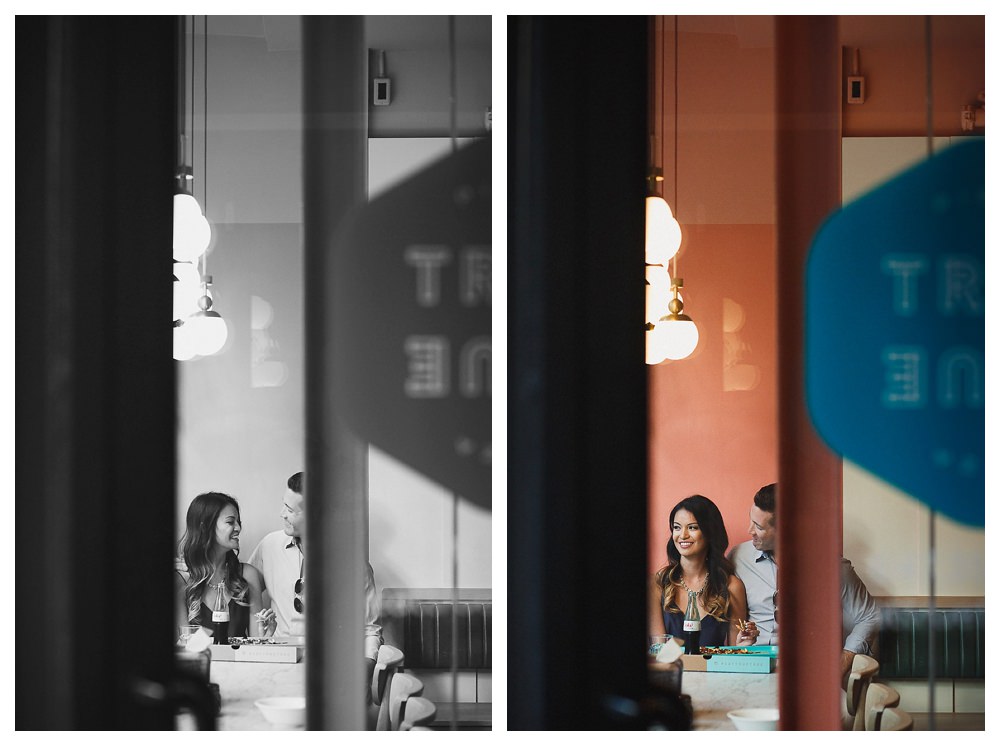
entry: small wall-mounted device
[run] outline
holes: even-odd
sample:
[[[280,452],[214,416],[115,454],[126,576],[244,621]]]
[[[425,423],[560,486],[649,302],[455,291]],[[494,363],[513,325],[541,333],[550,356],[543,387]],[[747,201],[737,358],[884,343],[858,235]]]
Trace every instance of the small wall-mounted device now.
[[[865,77],[853,75],[847,77],[847,103],[852,104],[860,104],[865,102]]]
[[[373,78],[372,99],[374,106],[385,106],[390,104],[391,98],[391,80],[386,76],[385,69],[385,50],[379,50],[378,55],[378,75]]]
[[[865,78],[860,72],[860,53],[859,48],[855,48],[853,52],[852,74],[847,77],[847,84],[846,99],[848,104],[862,104],[865,100]]]
[[[492,120],[491,109],[491,104],[485,112],[484,123],[486,131],[489,132],[491,131]]]
[[[391,98],[391,82],[389,78],[378,77],[373,79],[373,104],[377,106],[389,105]]]

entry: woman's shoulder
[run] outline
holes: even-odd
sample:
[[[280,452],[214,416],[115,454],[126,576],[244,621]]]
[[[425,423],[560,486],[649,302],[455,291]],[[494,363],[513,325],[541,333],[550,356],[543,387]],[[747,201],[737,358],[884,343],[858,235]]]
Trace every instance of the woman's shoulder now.
[[[248,581],[257,584],[259,584],[261,577],[259,570],[251,564],[245,562],[241,562],[240,567],[243,577]]]
[[[745,586],[741,578],[734,573],[729,575],[727,585],[730,594],[738,592],[745,595]]]

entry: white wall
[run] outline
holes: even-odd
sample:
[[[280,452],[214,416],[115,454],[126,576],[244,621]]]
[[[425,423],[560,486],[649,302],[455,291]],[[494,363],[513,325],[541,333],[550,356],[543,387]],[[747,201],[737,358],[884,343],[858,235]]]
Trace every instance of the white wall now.
[[[919,501],[845,459],[843,470],[844,484],[843,509],[844,555],[853,562],[860,576],[874,595],[895,596],[924,596],[929,594],[930,553],[930,510]],[[985,596],[985,530],[964,526],[940,515],[935,518],[935,590],[937,596]],[[926,138],[844,138],[843,143],[843,202],[848,202],[926,157]],[[951,138],[935,138],[935,152],[951,143]]]
[[[844,555],[852,561],[872,594],[882,596],[925,596],[929,594],[930,530],[930,511],[923,504],[851,462],[844,461]],[[938,514],[935,525],[936,571],[935,589],[938,596],[985,596],[985,533],[982,528],[970,528]]]

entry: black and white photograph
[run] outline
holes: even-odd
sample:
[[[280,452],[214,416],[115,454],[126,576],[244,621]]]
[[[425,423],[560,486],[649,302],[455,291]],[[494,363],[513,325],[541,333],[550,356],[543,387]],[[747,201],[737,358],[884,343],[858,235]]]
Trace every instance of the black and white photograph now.
[[[289,7],[302,15],[248,15],[259,7],[142,8],[135,16],[43,4],[13,12],[14,71],[11,288],[1,296],[16,324],[11,352],[10,541],[13,732],[24,741],[48,742],[48,731],[96,731],[106,741],[233,730],[257,743],[317,731],[461,731],[463,740],[544,731],[691,731],[725,741],[738,731],[988,732],[993,721],[986,682],[989,491],[987,302],[993,176],[984,131],[991,23],[983,0],[960,0],[947,6],[629,3],[608,14],[557,3]]]
[[[489,730],[492,722],[492,146],[492,19],[489,15],[351,16],[17,16],[16,75],[18,297],[35,296],[44,312],[17,315],[17,473],[35,529],[17,539],[18,583],[18,612],[32,619],[31,645],[16,654],[16,730]]]

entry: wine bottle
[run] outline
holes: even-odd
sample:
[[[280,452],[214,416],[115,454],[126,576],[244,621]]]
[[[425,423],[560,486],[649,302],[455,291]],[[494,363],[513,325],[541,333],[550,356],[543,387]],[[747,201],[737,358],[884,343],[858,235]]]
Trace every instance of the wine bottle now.
[[[696,655],[700,653],[700,642],[701,620],[697,606],[697,594],[693,591],[688,591],[688,596],[687,607],[683,624],[683,629],[685,637],[685,653]]]
[[[230,615],[224,592],[225,584],[220,582],[216,587],[217,593],[212,615],[213,643],[223,645],[228,644],[229,638],[229,627]]]

